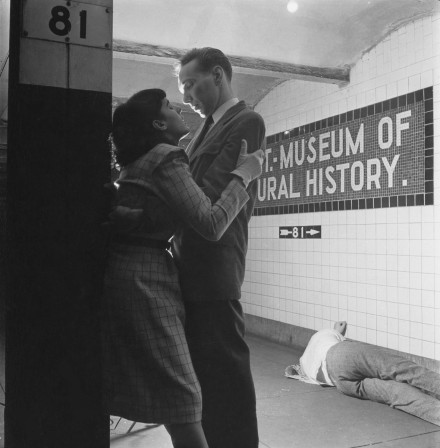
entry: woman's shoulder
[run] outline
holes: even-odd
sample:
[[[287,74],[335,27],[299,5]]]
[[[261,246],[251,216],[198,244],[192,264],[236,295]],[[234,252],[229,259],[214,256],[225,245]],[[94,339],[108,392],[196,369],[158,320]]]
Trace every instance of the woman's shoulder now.
[[[180,147],[164,143],[160,143],[150,150],[146,155],[152,161],[162,162],[166,158],[172,156],[176,156],[180,155],[185,154],[184,149]]]
[[[150,161],[154,163],[155,165],[159,165],[166,161],[171,160],[178,158],[182,158],[187,161],[187,156],[185,150],[181,147],[168,144],[162,143],[155,146],[147,155]]]
[[[164,143],[160,143],[154,147],[149,151],[127,167],[131,170],[139,170],[152,172],[159,166],[168,160],[178,158],[182,158],[186,159],[186,154],[184,150],[180,147]]]

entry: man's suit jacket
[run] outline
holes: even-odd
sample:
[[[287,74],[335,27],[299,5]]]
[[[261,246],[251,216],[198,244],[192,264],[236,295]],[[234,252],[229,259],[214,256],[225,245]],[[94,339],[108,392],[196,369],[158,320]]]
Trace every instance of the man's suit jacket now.
[[[173,254],[179,269],[184,301],[227,300],[236,300],[240,298],[244,277],[248,235],[248,225],[255,202],[257,186],[254,180],[248,187],[250,199],[232,223],[220,240],[216,242],[208,241],[188,226],[183,227],[173,238]],[[217,200],[231,179],[231,172],[235,169],[240,150],[242,138],[247,140],[249,153],[264,147],[265,125],[261,116],[247,107],[242,100],[228,110],[216,124],[212,127],[199,147],[194,152],[192,148],[200,130],[196,134],[186,150],[189,155],[191,172],[196,182],[213,202]]]

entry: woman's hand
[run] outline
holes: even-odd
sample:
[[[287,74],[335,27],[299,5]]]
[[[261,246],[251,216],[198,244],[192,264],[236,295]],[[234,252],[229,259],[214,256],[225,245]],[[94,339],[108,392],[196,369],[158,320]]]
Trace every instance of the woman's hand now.
[[[264,159],[264,152],[260,149],[252,153],[248,154],[247,151],[247,141],[243,138],[241,145],[240,153],[237,162],[236,169],[231,173],[236,175],[242,179],[246,188],[251,181],[257,178],[261,175],[262,171],[262,166]]]

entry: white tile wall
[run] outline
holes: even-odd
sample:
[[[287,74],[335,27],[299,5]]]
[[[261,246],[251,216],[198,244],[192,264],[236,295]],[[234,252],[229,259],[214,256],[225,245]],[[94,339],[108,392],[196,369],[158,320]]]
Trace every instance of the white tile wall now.
[[[250,240],[242,302],[246,313],[316,330],[331,326],[335,320],[348,320],[348,337],[422,356],[440,360],[440,229],[440,143],[440,16],[436,15],[406,25],[385,38],[381,43],[362,57],[352,69],[350,85],[344,87],[294,80],[283,83],[261,100],[256,109],[264,117],[269,135],[430,86],[434,86],[435,206],[411,207],[253,217],[250,226]],[[278,226],[322,225],[322,240],[279,240]]]

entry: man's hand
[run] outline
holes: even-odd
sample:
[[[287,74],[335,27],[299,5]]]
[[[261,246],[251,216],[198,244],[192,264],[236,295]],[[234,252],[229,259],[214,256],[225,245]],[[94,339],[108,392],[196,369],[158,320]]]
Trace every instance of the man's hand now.
[[[103,223],[103,225],[113,232],[117,233],[120,231],[127,232],[136,229],[140,224],[142,219],[143,211],[142,209],[133,209],[128,207],[122,206],[116,206],[111,211],[108,216],[109,220]]]
[[[347,328],[347,322],[345,321],[339,321],[334,324],[334,329],[339,332],[344,336],[346,332]]]

